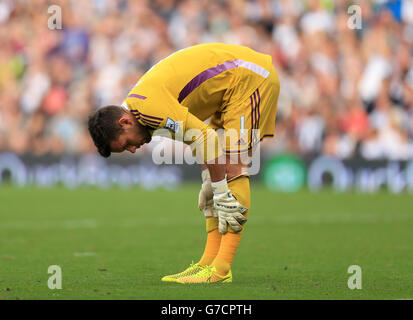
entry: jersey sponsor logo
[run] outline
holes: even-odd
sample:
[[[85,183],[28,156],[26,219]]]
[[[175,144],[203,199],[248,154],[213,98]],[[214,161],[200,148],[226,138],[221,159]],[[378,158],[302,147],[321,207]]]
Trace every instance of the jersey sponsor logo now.
[[[246,145],[246,143],[242,137],[241,140],[240,138],[237,142],[237,145]]]
[[[169,129],[175,133],[177,133],[179,129],[179,125],[178,121],[175,121],[168,117],[165,124],[164,128],[165,128]]]

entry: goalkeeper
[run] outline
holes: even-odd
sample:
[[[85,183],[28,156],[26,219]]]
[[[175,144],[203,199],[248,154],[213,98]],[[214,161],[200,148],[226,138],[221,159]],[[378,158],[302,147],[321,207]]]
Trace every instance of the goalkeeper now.
[[[242,236],[249,213],[250,205],[250,188],[247,166],[241,158],[245,155],[251,156],[262,138],[273,136],[279,90],[279,80],[270,56],[259,53],[246,47],[227,44],[211,43],[197,45],[177,52],[162,60],[144,74],[120,106],[107,106],[99,109],[89,117],[88,127],[92,138],[100,154],[104,157],[109,157],[112,152],[122,152],[126,150],[134,153],[141,145],[150,142],[152,135],[162,134],[166,131],[175,139],[182,138],[184,142],[190,145],[201,166],[202,186],[199,195],[199,209],[205,214],[207,239],[202,257],[197,263],[193,263],[182,272],[163,277],[162,281],[185,283],[193,283],[232,282],[231,266]],[[221,138],[218,129],[233,133]]]

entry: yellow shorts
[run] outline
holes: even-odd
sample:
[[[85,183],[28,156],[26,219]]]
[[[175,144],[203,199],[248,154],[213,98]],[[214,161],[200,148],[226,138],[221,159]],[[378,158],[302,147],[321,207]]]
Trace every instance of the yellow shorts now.
[[[237,154],[250,153],[258,145],[260,141],[266,137],[273,137],[274,135],[277,105],[280,87],[278,76],[273,66],[270,74],[255,90],[251,95],[247,96],[242,92],[235,90],[231,96],[230,100],[222,112],[217,112],[211,117],[209,125],[215,129],[223,128],[225,136],[225,154]]]

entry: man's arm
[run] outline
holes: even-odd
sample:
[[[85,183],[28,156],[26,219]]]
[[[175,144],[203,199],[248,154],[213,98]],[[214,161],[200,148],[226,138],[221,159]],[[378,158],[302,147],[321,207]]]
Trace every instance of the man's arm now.
[[[222,159],[225,159],[225,155],[221,155],[220,157],[216,159],[216,163],[211,164],[207,164],[207,167],[209,171],[211,179],[211,182],[218,182],[224,180],[226,177],[226,165],[223,161]],[[220,164],[220,162],[222,163],[224,164]]]
[[[247,166],[241,162],[241,159],[239,159],[238,163],[231,163],[229,154],[226,156],[225,169],[225,173],[227,176],[228,180],[232,178],[240,175],[245,171]],[[210,167],[214,165],[209,165],[211,166],[209,167],[205,164],[200,164],[200,168],[202,172],[203,171],[207,169],[210,171]],[[223,178],[219,180],[211,180],[215,182],[222,180]],[[216,166],[215,168],[212,168],[212,170],[216,170]],[[219,171],[222,168],[218,168]],[[216,179],[218,179],[222,176],[220,176]]]
[[[193,129],[197,129],[191,139],[191,147],[196,150],[196,154],[198,161],[203,159],[203,163],[200,168],[208,168],[211,179],[211,186],[213,193],[213,199],[214,207],[218,215],[219,223],[219,233],[224,234],[228,231],[227,227],[229,224],[234,232],[241,232],[242,226],[247,220],[243,215],[248,209],[243,207],[232,194],[228,187],[227,180],[225,158],[217,133],[204,123],[193,115],[188,113],[186,124],[186,131]]]
[[[208,168],[212,182],[217,182],[225,179],[226,170],[225,157],[217,133],[205,123],[188,112],[185,127],[185,132],[190,134],[191,140],[185,142],[191,145],[191,147],[195,152],[197,160],[201,167],[202,171]]]

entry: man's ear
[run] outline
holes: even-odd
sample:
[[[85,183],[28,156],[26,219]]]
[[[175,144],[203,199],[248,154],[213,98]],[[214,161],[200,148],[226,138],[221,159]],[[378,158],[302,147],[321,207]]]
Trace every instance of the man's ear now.
[[[122,127],[124,127],[126,125],[131,124],[131,122],[129,118],[128,119],[127,115],[123,115],[118,121],[119,125]]]

